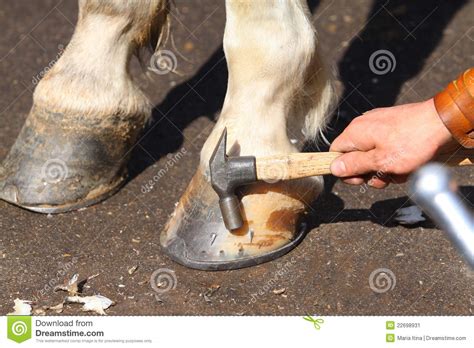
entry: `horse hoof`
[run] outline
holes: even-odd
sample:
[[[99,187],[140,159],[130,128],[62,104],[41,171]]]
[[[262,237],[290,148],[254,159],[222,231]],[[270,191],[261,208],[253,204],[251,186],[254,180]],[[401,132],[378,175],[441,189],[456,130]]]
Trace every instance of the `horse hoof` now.
[[[143,119],[138,120],[128,116],[117,115],[106,117],[97,117],[68,113],[57,113],[34,105],[17,139],[0,168],[0,198],[8,202],[29,210],[42,213],[58,213],[78,209],[99,202],[116,192],[124,182],[126,178],[127,153],[135,140],[141,128],[136,125],[143,124]]]
[[[279,257],[293,249],[304,237],[308,228],[305,202],[311,202],[320,191],[322,186],[321,178],[314,178],[276,184],[258,183],[242,188],[239,193],[244,220],[244,226],[238,230],[230,232],[225,228],[219,208],[218,197],[211,187],[209,179],[199,168],[178,204],[173,214],[161,235],[160,242],[166,253],[175,261],[187,267],[204,270],[223,270],[236,269],[256,265]]]

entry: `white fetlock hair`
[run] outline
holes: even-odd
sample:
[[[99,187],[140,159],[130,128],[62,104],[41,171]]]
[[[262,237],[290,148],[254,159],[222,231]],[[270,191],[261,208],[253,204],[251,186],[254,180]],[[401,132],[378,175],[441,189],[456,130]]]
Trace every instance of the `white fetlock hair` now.
[[[169,0],[79,0],[79,22],[89,15],[104,15],[119,19],[117,18],[127,19],[127,22],[130,27],[130,34],[133,38],[135,45],[139,48],[149,45],[155,49],[158,48],[169,31]]]
[[[133,54],[138,54],[140,49],[151,45],[156,49],[163,41],[169,27],[168,14],[168,0],[79,0],[79,16],[74,33],[68,45],[59,59],[39,83],[34,93],[34,104],[54,112],[71,113],[94,117],[117,115],[136,117],[138,123],[150,117],[152,107],[148,99],[131,77],[129,70],[130,60]]]
[[[288,122],[289,134],[294,133],[301,130],[305,140],[310,141],[325,140],[323,133],[326,129],[330,116],[330,109],[334,104],[335,100],[334,87],[333,83],[334,79],[332,71],[326,65],[320,54],[319,41],[316,30],[311,22],[311,16],[305,0],[299,1],[300,9],[306,13],[306,35],[301,35],[300,38],[306,41],[306,46],[315,48],[306,51],[307,54],[301,63],[306,62],[307,68],[302,72],[303,76],[301,80],[303,84],[298,90],[295,96],[291,114],[296,118],[295,122]]]

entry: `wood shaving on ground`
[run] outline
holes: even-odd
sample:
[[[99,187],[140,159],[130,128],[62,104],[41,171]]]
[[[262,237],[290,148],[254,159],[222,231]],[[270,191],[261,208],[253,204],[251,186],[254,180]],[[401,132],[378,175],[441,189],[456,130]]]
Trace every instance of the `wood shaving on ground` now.
[[[32,315],[37,316],[45,316],[46,314],[46,310],[41,307],[39,308],[34,308],[32,312]]]
[[[47,311],[50,310],[54,311],[57,315],[58,314],[62,313],[64,306],[64,302],[62,302],[58,304],[53,306],[47,306],[47,305],[35,308],[33,310],[32,314],[37,316],[42,315],[42,316],[46,315]]]
[[[96,273],[98,274],[95,274],[91,276],[88,277],[87,280],[90,280],[95,278],[99,276],[100,274],[101,273]]]
[[[274,289],[272,292],[276,295],[282,295],[286,290],[286,288],[282,288],[280,289]]]
[[[92,296],[69,296],[65,298],[65,303],[83,303],[82,311],[91,311],[101,315],[106,315],[104,310],[115,304],[113,301],[104,296],[100,295],[96,295]]]
[[[82,291],[82,287],[80,288],[78,284],[79,274],[76,273],[67,281],[63,285],[59,285],[54,288],[54,291],[66,291],[69,295],[60,303],[53,306],[46,306],[48,305],[38,306],[34,301],[15,299],[14,304],[14,312],[7,314],[10,315],[46,315],[46,311],[53,311],[58,314],[63,312],[65,303],[83,303],[82,311],[87,311],[94,312],[101,315],[106,315],[105,310],[116,303],[103,295],[98,295],[86,296],[80,293]],[[99,275],[98,273],[87,278],[79,283],[84,283],[88,280],[93,279]]]
[[[63,312],[64,306],[64,302],[62,302],[54,306],[47,307],[47,310],[51,310],[58,314]]]
[[[220,289],[220,285],[216,284],[212,284],[203,295],[205,301],[209,303],[212,302],[211,299],[211,298],[214,294],[216,292]]]
[[[409,207],[401,208],[396,210],[396,214],[395,220],[399,223],[403,225],[412,225],[426,220],[422,215],[422,211],[418,206],[414,205]]]
[[[14,312],[6,314],[9,315],[31,315],[32,307],[33,302],[28,300],[23,300],[16,298],[14,301]]]
[[[128,273],[129,275],[133,275],[137,270],[138,269],[138,265],[136,265],[128,269]]]
[[[62,290],[63,291],[67,291],[69,295],[76,295],[78,292],[78,281],[79,273],[75,273],[68,282],[62,285],[59,285],[54,288],[54,291],[58,291]]]

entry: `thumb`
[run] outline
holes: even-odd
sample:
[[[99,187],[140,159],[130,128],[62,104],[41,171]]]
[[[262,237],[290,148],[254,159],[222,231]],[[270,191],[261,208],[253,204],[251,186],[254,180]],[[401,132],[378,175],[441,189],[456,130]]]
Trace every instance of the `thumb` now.
[[[346,153],[342,155],[336,159],[331,163],[330,169],[333,175],[339,177],[345,177],[358,176],[366,174],[372,172],[377,171],[374,159],[374,154],[375,150],[371,150],[366,152],[362,151],[355,151]]]

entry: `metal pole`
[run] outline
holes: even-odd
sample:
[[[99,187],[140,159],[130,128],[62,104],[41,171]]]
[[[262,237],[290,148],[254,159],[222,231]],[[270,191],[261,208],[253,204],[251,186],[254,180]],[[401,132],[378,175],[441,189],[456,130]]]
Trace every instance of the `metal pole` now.
[[[447,168],[440,164],[433,163],[423,167],[414,174],[410,186],[410,190],[413,195],[414,200],[450,237],[472,268],[474,268],[474,216],[470,210],[464,205],[461,198],[457,193],[457,184],[456,184]]]

